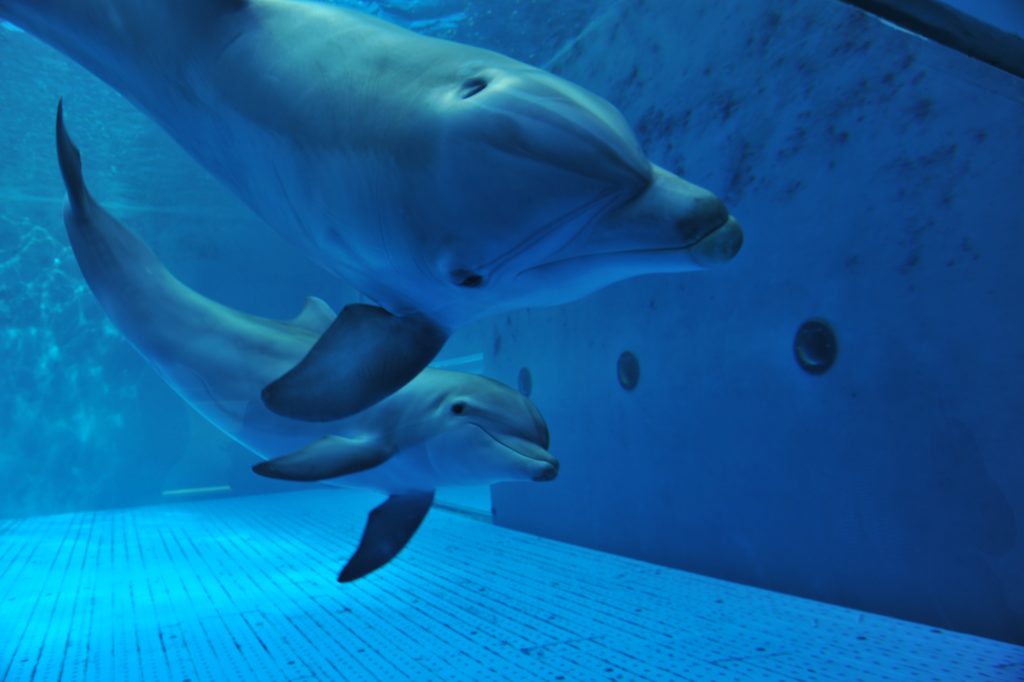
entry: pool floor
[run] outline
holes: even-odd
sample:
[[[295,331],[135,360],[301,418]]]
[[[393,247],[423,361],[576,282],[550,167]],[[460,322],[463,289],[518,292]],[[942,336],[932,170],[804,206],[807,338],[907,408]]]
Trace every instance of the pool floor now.
[[[334,577],[357,543],[371,500],[361,494],[327,489],[275,495],[229,498],[142,508],[0,521],[0,680],[473,680],[903,680],[1024,680],[1024,648],[725,582],[523,534],[441,509],[432,510],[417,536],[395,561],[365,579],[342,586]]]

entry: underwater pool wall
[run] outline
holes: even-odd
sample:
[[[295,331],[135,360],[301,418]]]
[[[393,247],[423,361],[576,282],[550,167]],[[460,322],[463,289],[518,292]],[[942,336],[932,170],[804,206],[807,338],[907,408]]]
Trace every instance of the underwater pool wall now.
[[[495,486],[494,514],[500,525],[733,580],[996,638],[1024,642],[1024,547],[1019,539],[1024,511],[1024,306],[1024,81],[839,2],[817,0],[630,3],[596,21],[550,66],[621,106],[653,160],[722,195],[746,229],[746,244],[734,263],[713,272],[650,278],[620,285],[573,305],[489,319],[485,365],[492,374],[514,386],[523,367],[529,369],[533,397],[548,418],[562,473],[550,486]],[[793,341],[801,324],[818,318],[835,330],[838,354],[824,374],[808,374],[796,361]],[[639,379],[633,391],[620,387],[616,362],[627,349],[638,359]]]
[[[54,151],[54,117],[58,99],[63,96],[68,125],[82,149],[85,175],[93,193],[117,217],[138,233],[183,281],[222,302],[258,314],[287,318],[297,314],[306,295],[317,294],[337,305],[351,295],[349,289],[302,257],[202,170],[155,125],[104,84],[42,43],[19,31],[0,27],[0,350],[0,475],[12,483],[0,498],[0,518],[156,503],[226,494],[294,490],[298,486],[252,475],[253,456],[216,430],[176,396],[114,328],[81,277],[62,224],[64,193]]]

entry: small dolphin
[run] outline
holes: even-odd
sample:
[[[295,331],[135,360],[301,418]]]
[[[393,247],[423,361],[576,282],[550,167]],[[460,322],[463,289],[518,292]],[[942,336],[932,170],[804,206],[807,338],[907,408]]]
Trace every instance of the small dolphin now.
[[[396,390],[429,363],[455,327],[492,312],[572,301],[615,282],[646,274],[695,270],[729,261],[740,249],[743,232],[716,196],[649,162],[622,115],[607,101],[554,75],[493,52],[419,35],[358,12],[327,4],[275,0],[0,0],[0,15],[46,41],[97,74],[162,125],[188,152],[311,258],[346,279],[381,307],[346,308],[295,368],[280,366],[282,378],[270,377],[263,398],[275,413],[322,422],[353,414]]]
[[[329,423],[298,421],[269,412],[260,399],[260,388],[304,356],[335,317],[325,302],[310,297],[299,316],[285,323],[238,312],[201,296],[173,277],[147,246],[102,208],[91,196],[83,180],[80,155],[64,128],[61,104],[57,114],[57,153],[69,200],[63,216],[71,244],[86,281],[116,326],[160,375],[186,401],[229,436],[266,460],[253,468],[260,475],[289,480],[314,481],[340,478],[339,483],[387,492],[388,499],[371,512],[358,549],[339,575],[339,582],[352,581],[382,566],[403,548],[427,514],[436,486],[553,479],[558,472],[558,461],[548,452],[549,432],[541,414],[528,399],[499,382],[471,374],[427,368],[398,391],[356,415]]]

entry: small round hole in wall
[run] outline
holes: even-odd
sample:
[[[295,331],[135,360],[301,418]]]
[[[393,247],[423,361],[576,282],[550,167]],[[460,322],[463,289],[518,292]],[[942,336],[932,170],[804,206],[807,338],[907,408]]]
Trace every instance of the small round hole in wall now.
[[[518,389],[521,394],[528,397],[532,394],[532,374],[528,367],[523,367],[519,369],[518,378]]]
[[[828,371],[834,363],[838,352],[838,342],[834,331],[828,323],[820,319],[812,319],[803,323],[798,330],[794,339],[793,349],[795,358],[799,366],[808,373],[814,375],[821,375]]]
[[[627,350],[619,356],[617,364],[617,371],[619,383],[625,390],[630,391],[634,390],[638,384],[640,375],[640,368],[639,361],[635,354]]]

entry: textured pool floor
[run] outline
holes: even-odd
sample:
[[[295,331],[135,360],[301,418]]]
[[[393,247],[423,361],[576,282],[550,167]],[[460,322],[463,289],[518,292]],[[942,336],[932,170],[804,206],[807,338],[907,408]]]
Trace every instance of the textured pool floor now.
[[[1024,678],[1024,649],[698,576],[513,532],[442,510],[433,510],[419,533],[395,562],[362,581],[340,586],[334,577],[359,537],[368,500],[328,489],[290,494],[215,500],[145,508],[0,521],[0,680],[19,680],[487,680],[558,679],[693,680],[1018,680]]]

